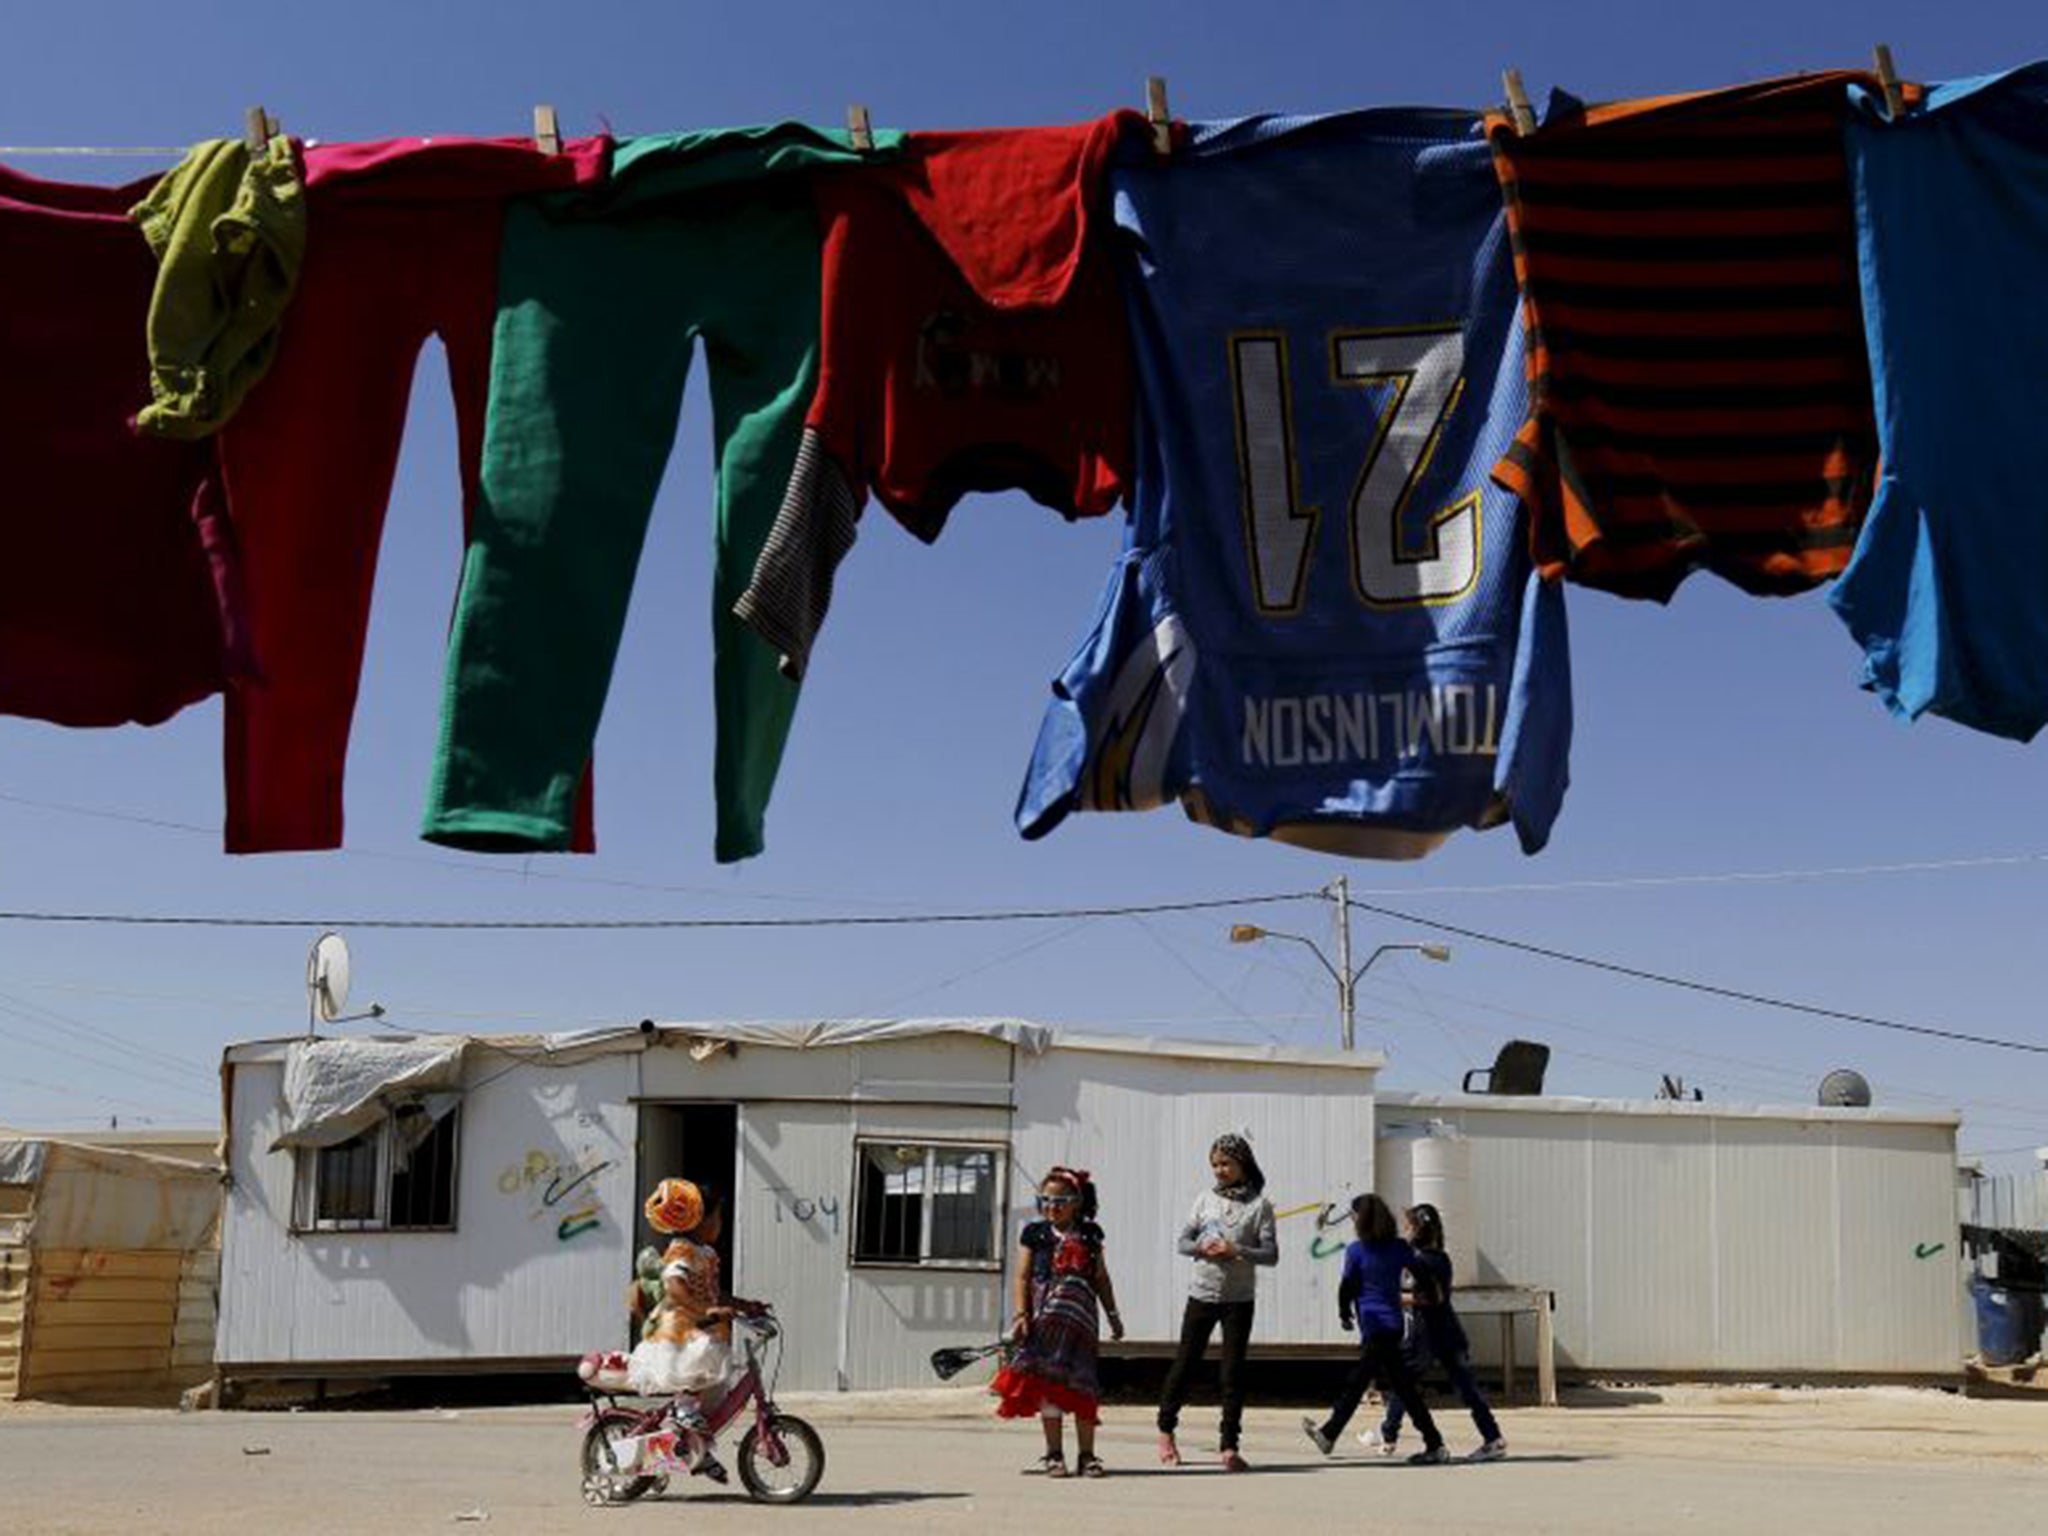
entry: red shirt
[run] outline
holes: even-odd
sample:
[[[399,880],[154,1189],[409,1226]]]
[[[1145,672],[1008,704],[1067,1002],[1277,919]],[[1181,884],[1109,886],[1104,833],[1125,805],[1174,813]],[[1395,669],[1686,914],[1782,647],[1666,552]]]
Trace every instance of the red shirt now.
[[[927,542],[937,538],[954,504],[967,492],[1018,489],[1068,517],[1105,514],[1123,499],[1130,469],[1133,385],[1126,321],[1102,218],[1103,171],[1122,133],[1145,133],[1143,117],[1126,112],[1070,127],[908,134],[901,157],[818,178],[814,188],[824,238],[820,376],[798,464],[784,507],[738,612],[784,654],[786,669],[798,676],[829,602],[833,571],[851,545],[860,508],[871,489],[907,529]]]

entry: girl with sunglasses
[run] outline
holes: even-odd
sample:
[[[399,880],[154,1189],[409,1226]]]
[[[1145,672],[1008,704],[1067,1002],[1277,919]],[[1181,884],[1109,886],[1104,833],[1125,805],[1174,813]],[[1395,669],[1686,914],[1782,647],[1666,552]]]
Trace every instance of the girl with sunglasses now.
[[[1052,1477],[1066,1477],[1062,1417],[1075,1417],[1079,1475],[1099,1477],[1106,1471],[1094,1448],[1100,1393],[1097,1365],[1099,1342],[1098,1305],[1114,1340],[1125,1334],[1103,1252],[1104,1234],[1095,1221],[1099,1202],[1096,1189],[1087,1171],[1056,1167],[1041,1181],[1037,1198],[1039,1218],[1022,1227],[1015,1264],[1015,1314],[1011,1334],[1017,1345],[991,1385],[1000,1418],[1040,1417],[1046,1450],[1031,1469]]]

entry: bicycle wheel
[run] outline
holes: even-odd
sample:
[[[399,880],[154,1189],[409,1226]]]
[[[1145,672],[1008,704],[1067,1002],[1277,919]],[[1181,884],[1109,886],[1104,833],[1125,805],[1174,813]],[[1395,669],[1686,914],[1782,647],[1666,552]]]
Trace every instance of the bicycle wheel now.
[[[581,1458],[584,1498],[590,1504],[620,1503],[633,1501],[653,1491],[662,1480],[659,1476],[630,1475],[619,1472],[612,1447],[614,1441],[629,1438],[638,1417],[623,1409],[600,1410],[583,1439]]]
[[[748,1429],[737,1450],[739,1476],[750,1497],[760,1502],[795,1503],[807,1497],[817,1487],[825,1467],[825,1449],[817,1432],[803,1419],[777,1413],[767,1423],[773,1442],[762,1435],[760,1424]]]

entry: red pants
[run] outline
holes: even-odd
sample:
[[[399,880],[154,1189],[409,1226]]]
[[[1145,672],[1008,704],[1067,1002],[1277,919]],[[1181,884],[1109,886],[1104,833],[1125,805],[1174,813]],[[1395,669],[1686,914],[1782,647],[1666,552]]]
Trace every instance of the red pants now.
[[[342,844],[345,762],[365,643],[378,551],[418,353],[429,335],[439,335],[446,351],[457,416],[464,533],[477,488],[489,378],[499,240],[506,197],[592,180],[603,173],[608,141],[572,141],[560,157],[544,157],[523,141],[440,139],[308,149],[309,244],[298,290],[286,319],[276,365],[219,440],[258,679],[229,692],[226,718],[227,850],[238,853],[335,848]],[[588,772],[578,801],[573,848],[594,847]]]
[[[127,422],[150,395],[144,328],[157,265],[126,212],[150,186],[90,187],[45,182],[0,170],[0,414],[0,711],[75,726],[154,724],[223,687],[225,667],[220,591],[209,554],[228,570],[227,526],[200,494],[213,458],[209,446],[140,438]]]

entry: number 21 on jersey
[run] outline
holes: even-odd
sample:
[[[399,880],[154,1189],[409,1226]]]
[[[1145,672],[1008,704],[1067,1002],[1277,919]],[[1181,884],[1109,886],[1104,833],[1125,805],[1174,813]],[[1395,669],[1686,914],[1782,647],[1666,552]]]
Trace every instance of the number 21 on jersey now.
[[[1480,567],[1480,492],[1474,491],[1445,507],[1424,513],[1410,504],[1463,391],[1463,327],[1445,325],[1391,330],[1336,330],[1328,336],[1331,388],[1385,392],[1350,495],[1348,527],[1352,587],[1359,600],[1374,608],[1400,608],[1449,603],[1473,590]],[[1259,610],[1272,616],[1301,612],[1322,508],[1301,503],[1287,337],[1278,332],[1246,332],[1230,337],[1241,490],[1252,590]]]

